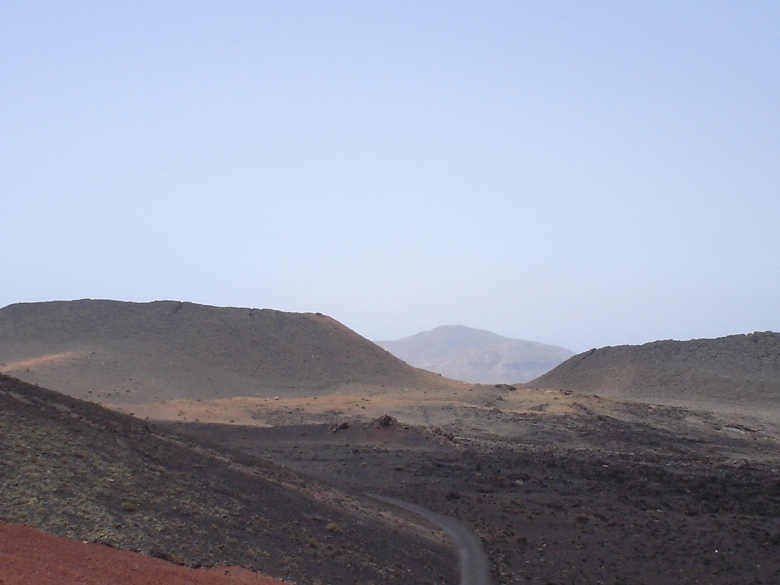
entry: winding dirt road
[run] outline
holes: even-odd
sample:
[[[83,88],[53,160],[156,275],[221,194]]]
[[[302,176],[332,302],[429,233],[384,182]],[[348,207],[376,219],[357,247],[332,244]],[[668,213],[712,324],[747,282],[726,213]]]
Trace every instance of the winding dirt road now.
[[[421,506],[391,497],[374,494],[366,494],[373,498],[400,507],[404,508],[425,518],[442,528],[455,541],[458,557],[459,571],[461,576],[459,585],[490,585],[490,579],[487,560],[482,544],[478,537],[460,522],[452,518],[432,511]]]

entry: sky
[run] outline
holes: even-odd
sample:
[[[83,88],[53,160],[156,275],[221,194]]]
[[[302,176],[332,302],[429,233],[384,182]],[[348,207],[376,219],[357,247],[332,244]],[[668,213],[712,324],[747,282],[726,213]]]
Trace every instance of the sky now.
[[[582,351],[596,347],[780,329],[780,2],[411,1],[376,2],[2,1],[0,11],[0,304],[99,297],[131,301],[174,299],[207,304],[327,313],[369,339],[396,339],[441,325],[460,324]]]

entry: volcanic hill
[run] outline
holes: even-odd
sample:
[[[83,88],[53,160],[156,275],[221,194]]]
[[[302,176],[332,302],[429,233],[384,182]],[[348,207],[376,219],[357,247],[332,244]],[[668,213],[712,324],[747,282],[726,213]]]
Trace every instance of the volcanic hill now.
[[[699,339],[687,341],[659,341],[637,346],[604,347],[576,355],[546,374],[527,384],[527,388],[550,388],[587,393],[611,398],[674,405],[721,407],[742,407],[777,411],[780,404],[780,333],[758,332],[745,335],[734,335],[713,339]]]
[[[140,552],[188,566],[211,566],[218,563],[249,568],[302,585],[326,582],[440,583],[454,579],[454,557],[439,533],[360,495],[351,495],[264,460],[179,435],[133,417],[0,375],[0,521],[27,525],[60,537],[105,544],[115,548]]]
[[[376,341],[377,344],[412,366],[435,372],[452,379],[475,383],[489,384],[527,382],[543,374],[573,355],[573,352],[560,347],[534,342],[503,337],[491,332],[462,326],[443,326],[405,338],[391,341]]]
[[[13,304],[0,310],[0,371],[29,382],[92,401],[130,404],[175,399],[208,399],[247,396],[256,397],[326,395],[348,388],[371,387],[442,388],[450,382],[430,372],[414,369],[330,317],[309,313],[289,313],[266,309],[224,308],[172,301],[137,303],[90,299],[85,300]]]

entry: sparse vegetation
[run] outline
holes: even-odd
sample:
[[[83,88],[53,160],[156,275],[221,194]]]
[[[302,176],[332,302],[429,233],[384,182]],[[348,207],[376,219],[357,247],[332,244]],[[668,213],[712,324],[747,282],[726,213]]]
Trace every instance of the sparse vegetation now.
[[[452,581],[454,564],[440,536],[397,515],[382,520],[359,494],[384,492],[466,521],[487,545],[496,583],[714,583],[780,583],[780,485],[778,481],[778,433],[751,421],[669,406],[613,402],[592,395],[603,387],[692,398],[763,398],[776,409],[780,335],[764,334],[726,338],[726,351],[713,358],[714,343],[660,343],[637,349],[616,348],[581,355],[557,374],[555,389],[517,385],[458,385],[376,357],[372,346],[328,318],[256,311],[251,331],[239,313],[185,304],[154,303],[149,305],[81,302],[68,306],[78,312],[92,310],[118,329],[131,323],[164,348],[152,355],[137,339],[111,340],[127,351],[140,391],[111,393],[111,399],[129,402],[179,396],[182,391],[207,399],[192,410],[174,401],[165,415],[182,422],[163,425],[135,420],[4,378],[0,379],[0,518],[28,523],[61,535],[163,554],[187,564],[225,562],[250,566],[307,585],[317,580],[406,584],[410,571],[422,582]],[[39,306],[24,317],[66,345],[89,333],[48,326]],[[117,365],[101,351],[91,362],[82,353],[61,370],[70,374],[98,366],[108,376]],[[248,412],[268,429],[235,426],[248,411],[231,410],[251,399],[224,401],[242,391],[257,397]],[[195,337],[192,323],[214,317],[216,346]],[[337,384],[375,381],[351,395],[327,395]],[[196,415],[231,421],[231,425],[190,424]],[[309,405],[286,393],[288,383],[311,395]],[[11,340],[0,326],[0,348]],[[309,481],[289,467],[322,479]],[[270,347],[283,348],[275,357],[263,352]],[[686,359],[706,368],[683,368]],[[161,393],[159,379],[173,380]],[[179,350],[175,364],[166,351]],[[289,468],[267,464],[270,458]]]
[[[453,576],[447,548],[409,533],[397,532],[370,514],[352,522],[350,508],[321,503],[309,495],[329,488],[258,459],[210,447],[157,428],[150,423],[0,376],[0,520],[29,524],[56,535],[92,542],[103,542],[122,549],[163,552],[173,561],[188,565],[224,563],[249,567],[305,585],[322,576],[332,583],[336,576],[353,580],[406,584],[406,579],[386,573],[384,568],[397,558],[439,582],[441,575]],[[325,527],[312,517],[330,517],[325,535],[342,534],[343,526],[350,526],[349,537],[340,542],[341,553],[334,556],[313,537]],[[72,454],[79,450],[82,456],[62,456],[63,445]]]

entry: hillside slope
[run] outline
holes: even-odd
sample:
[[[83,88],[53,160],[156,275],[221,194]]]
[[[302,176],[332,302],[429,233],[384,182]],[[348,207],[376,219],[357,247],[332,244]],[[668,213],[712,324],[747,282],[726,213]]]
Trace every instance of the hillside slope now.
[[[82,585],[86,583],[120,585],[148,585],[152,583],[163,583],[167,585],[290,585],[286,582],[263,576],[258,573],[235,567],[190,568],[138,553],[123,551],[97,544],[56,537],[23,525],[0,523],[0,582],[4,585]]]
[[[100,300],[13,304],[0,310],[0,372],[81,398],[116,403],[138,403],[180,398],[200,399],[236,396],[290,396],[326,394],[349,385],[443,386],[448,382],[432,374],[412,368],[333,319],[320,314],[288,313],[265,309],[223,308],[171,301],[136,303]]]
[[[488,384],[525,382],[534,379],[573,355],[571,351],[558,347],[535,342],[506,338],[490,332],[462,326],[443,326],[405,338],[392,341],[376,341],[377,344],[412,366],[438,373],[449,378],[467,382]]]
[[[764,332],[745,335],[733,335],[721,338],[684,341],[659,341],[638,346],[605,347],[576,355],[546,374],[526,385],[530,388],[555,388],[596,394],[607,397],[673,404],[709,403],[751,406],[780,405],[780,333]]]
[[[381,512],[370,499],[347,495],[318,482],[262,460],[184,438],[146,422],[98,406],[0,375],[0,520],[27,525],[61,537],[108,544],[116,548],[137,551],[192,566],[220,563],[250,568],[303,585],[323,582],[436,583],[454,578],[453,556],[427,527]]]

